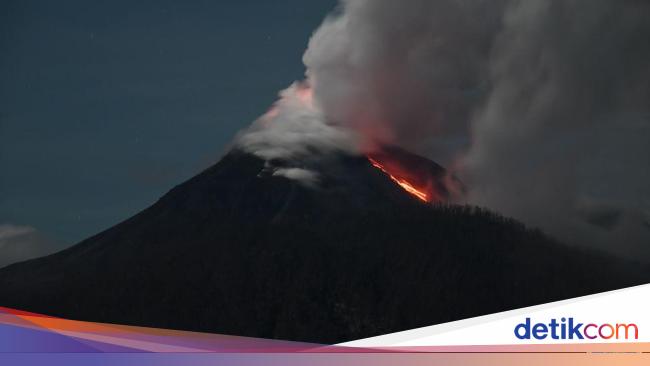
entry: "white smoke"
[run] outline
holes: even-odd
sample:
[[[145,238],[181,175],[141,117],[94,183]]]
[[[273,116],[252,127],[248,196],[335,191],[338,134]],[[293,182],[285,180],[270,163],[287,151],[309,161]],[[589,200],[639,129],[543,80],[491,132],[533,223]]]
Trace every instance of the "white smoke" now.
[[[308,185],[315,185],[318,181],[318,175],[315,171],[303,168],[297,168],[294,167],[290,168],[276,168],[272,175],[275,176],[282,176],[291,179],[296,180]]]
[[[354,140],[352,132],[341,127],[328,123],[324,117],[320,106],[313,101],[311,87],[305,83],[295,83],[280,93],[280,98],[270,110],[236,138],[235,144],[245,151],[267,160],[267,169],[273,170],[273,175],[280,176],[300,181],[308,185],[314,185],[318,180],[318,173],[303,166],[306,160],[322,155],[326,155],[335,152],[355,153],[357,144]],[[282,166],[274,166],[274,161],[280,161]]]

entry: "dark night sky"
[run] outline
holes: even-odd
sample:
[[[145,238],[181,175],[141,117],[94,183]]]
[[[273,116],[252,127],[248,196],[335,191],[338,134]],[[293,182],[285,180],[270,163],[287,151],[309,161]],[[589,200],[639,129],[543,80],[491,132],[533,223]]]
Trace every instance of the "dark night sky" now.
[[[2,1],[0,13],[0,225],[31,226],[60,248],[74,243],[131,216],[149,205],[173,186],[194,175],[217,159],[235,133],[263,113],[274,100],[278,91],[303,76],[302,54],[312,33],[335,4],[335,0],[233,1]]]

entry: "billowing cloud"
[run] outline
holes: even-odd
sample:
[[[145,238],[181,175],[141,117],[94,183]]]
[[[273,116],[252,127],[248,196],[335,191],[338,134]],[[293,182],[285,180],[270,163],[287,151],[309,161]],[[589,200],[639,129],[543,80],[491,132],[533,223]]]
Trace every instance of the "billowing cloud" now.
[[[13,263],[30,259],[52,253],[55,249],[53,243],[42,235],[33,227],[10,224],[0,224],[0,268]]]

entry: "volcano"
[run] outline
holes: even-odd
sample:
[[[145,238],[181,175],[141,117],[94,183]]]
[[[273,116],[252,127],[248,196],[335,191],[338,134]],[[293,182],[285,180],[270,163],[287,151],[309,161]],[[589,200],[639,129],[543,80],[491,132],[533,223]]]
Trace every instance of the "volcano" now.
[[[0,270],[0,305],[72,319],[324,343],[337,343],[644,283],[650,278],[648,267],[565,245],[517,222],[480,208],[450,204],[445,169],[432,161],[397,148],[385,148],[367,156],[346,154],[323,156],[312,168],[319,173],[316,185],[274,174],[267,161],[235,148],[219,162],[188,181],[172,189],[149,208],[119,224],[59,253],[9,266]],[[419,198],[399,183],[400,179],[425,196]]]

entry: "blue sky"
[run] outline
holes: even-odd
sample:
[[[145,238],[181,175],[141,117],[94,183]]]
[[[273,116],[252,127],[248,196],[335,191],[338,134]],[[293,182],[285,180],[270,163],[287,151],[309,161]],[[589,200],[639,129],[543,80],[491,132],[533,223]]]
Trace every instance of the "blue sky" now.
[[[168,190],[215,162],[235,133],[265,111],[274,100],[278,91],[303,75],[302,55],[311,34],[335,5],[335,0],[302,1],[298,0],[272,1],[73,1],[2,1],[0,14],[0,224],[32,227],[59,249],[109,227],[147,207]]]

